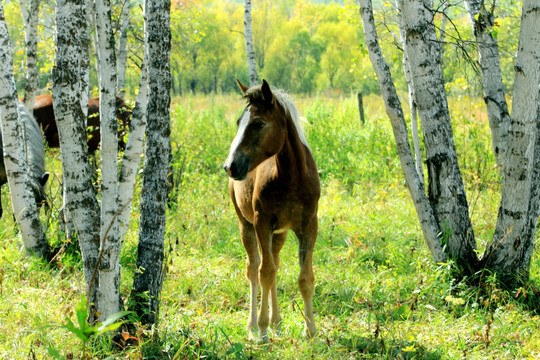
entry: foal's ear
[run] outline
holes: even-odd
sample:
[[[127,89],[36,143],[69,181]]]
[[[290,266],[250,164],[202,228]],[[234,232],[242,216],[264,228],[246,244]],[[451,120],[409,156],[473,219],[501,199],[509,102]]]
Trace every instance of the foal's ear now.
[[[236,80],[243,95],[244,93],[245,95],[245,93],[248,89],[248,87],[242,84],[238,78],[237,80]]]
[[[265,102],[269,104],[273,103],[273,95],[269,85],[266,80],[263,79],[262,85],[261,88],[262,97]]]

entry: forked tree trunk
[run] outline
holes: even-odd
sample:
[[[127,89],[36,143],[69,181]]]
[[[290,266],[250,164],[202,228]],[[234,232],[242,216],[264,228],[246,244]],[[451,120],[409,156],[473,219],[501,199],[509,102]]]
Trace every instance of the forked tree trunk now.
[[[426,196],[424,185],[419,178],[411,152],[402,108],[393,83],[389,69],[383,57],[375,27],[371,0],[360,0],[360,10],[366,42],[370,58],[378,78],[379,86],[384,97],[386,111],[391,122],[402,169],[409,188],[426,242],[433,258],[438,262],[444,262],[446,258],[440,239],[440,228],[432,208]]]
[[[444,235],[445,227],[452,231],[448,236],[448,250],[462,270],[480,270],[484,268],[494,272],[503,283],[510,287],[522,284],[528,279],[531,256],[534,245],[534,237],[540,208],[540,78],[540,0],[524,0],[513,96],[513,110],[510,127],[501,205],[493,241],[487,247],[481,261],[476,260],[474,240],[470,226],[459,170],[454,162],[455,152],[452,143],[452,136],[442,84],[442,73],[435,64],[438,60],[436,41],[432,27],[429,1],[400,1],[403,31],[406,35],[405,53],[410,61],[411,77],[422,123],[428,163],[430,187],[430,203],[434,210],[436,222],[418,212],[422,228],[440,226]],[[370,0],[361,0],[361,11],[367,45],[372,63],[376,71],[392,124],[401,109],[393,88],[391,79],[377,42]],[[401,158],[400,144],[406,140],[406,131],[402,131],[399,137],[394,130],[399,153]],[[416,183],[416,179],[405,176],[410,188],[410,182]],[[404,173],[411,172],[410,165],[404,166]]]
[[[8,30],[6,25],[2,3],[0,3],[0,106],[2,141],[3,145],[4,161],[12,202],[13,210],[21,235],[25,249],[32,253],[42,257],[47,257],[48,247],[42,229],[39,217],[39,213],[30,184],[29,175],[27,169],[26,158],[24,154],[23,125],[19,119],[17,107],[17,95],[13,73],[13,64]]]
[[[141,317],[143,323],[150,324],[157,322],[159,311],[159,299],[162,286],[166,205],[168,184],[167,177],[171,155],[170,134],[170,115],[169,111],[170,101],[170,48],[171,44],[170,21],[170,0],[145,0],[145,46],[147,46],[148,88],[147,122],[142,195],[140,210],[140,228],[137,263],[132,295],[137,312]]]
[[[248,66],[248,70],[250,81],[250,86],[255,86],[258,82],[258,78],[256,65],[256,61],[253,42],[253,35],[251,21],[251,0],[244,0],[245,7],[244,16],[244,31],[246,47],[247,60]]]
[[[503,87],[498,46],[497,40],[492,35],[492,31],[494,24],[494,15],[485,10],[484,1],[476,0],[466,0],[465,3],[472,29],[475,35],[479,58],[479,63],[481,71],[484,100],[486,104],[492,137],[492,146],[496,160],[498,165],[504,165],[504,161],[508,145],[508,134],[510,123],[510,117]]]
[[[25,28],[26,60],[26,77],[24,102],[26,107],[31,111],[32,111],[34,104],[34,99],[39,87],[39,73],[37,67],[37,28],[39,21],[39,10],[40,0],[20,0],[20,6]]]
[[[101,160],[101,222],[100,227],[101,251],[102,255],[97,275],[99,278],[100,318],[103,322],[107,317],[119,311],[121,306],[120,287],[120,269],[119,260],[121,251],[116,216],[119,208],[118,203],[118,165],[117,158],[118,150],[116,108],[116,68],[115,45],[111,21],[111,9],[109,0],[96,0],[96,25],[98,42],[97,47],[100,60],[99,64],[100,76],[100,128],[101,142],[100,146]]]
[[[467,272],[473,271],[477,267],[476,244],[468,210],[468,205],[455,149],[440,60],[440,48],[433,23],[432,2],[428,0],[399,0],[401,12],[401,23],[405,36],[404,51],[410,66],[412,83],[414,88],[414,96],[422,127],[428,173],[428,197],[448,248],[449,256],[455,261],[457,266]]]
[[[534,245],[534,238],[539,214],[540,186],[539,178],[540,166],[540,138],[538,131],[540,120],[539,114],[540,98],[540,22],[540,0],[524,0],[523,4],[520,36],[515,70],[511,121],[501,203],[496,229],[492,243],[487,247],[484,256],[485,266],[496,271],[504,278],[513,279],[518,285],[528,279],[530,263]]]
[[[116,87],[118,94],[121,98],[124,98],[125,92],[125,78],[127,59],[127,39],[131,6],[131,0],[123,0],[122,15],[121,14],[120,32],[118,49],[117,54],[117,83]]]
[[[77,231],[80,245],[86,286],[87,300],[90,305],[89,321],[93,322],[96,318],[96,311],[100,306],[97,290],[99,286],[99,277],[92,277],[98,259],[100,244],[100,228],[99,207],[91,178],[91,171],[88,160],[88,149],[86,139],[86,123],[87,103],[81,102],[81,94],[88,90],[88,85],[85,81],[88,67],[88,36],[86,16],[86,0],[57,0],[56,17],[57,28],[55,41],[56,47],[55,63],[52,73],[54,109],[59,132],[62,161],[63,177],[65,189],[65,203]]]

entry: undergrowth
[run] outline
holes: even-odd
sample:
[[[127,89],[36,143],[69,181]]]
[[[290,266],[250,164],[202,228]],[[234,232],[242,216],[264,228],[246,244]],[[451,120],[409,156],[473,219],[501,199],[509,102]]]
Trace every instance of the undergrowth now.
[[[322,194],[319,206],[319,233],[314,255],[315,290],[314,307],[319,334],[312,340],[303,339],[302,299],[297,286],[298,269],[296,240],[292,234],[281,252],[281,265],[278,275],[278,296],[283,319],[281,338],[272,333],[269,345],[249,340],[245,329],[248,315],[248,283],[245,277],[245,254],[240,241],[236,218],[227,193],[227,178],[222,169],[243,103],[239,96],[187,97],[172,101],[173,188],[166,228],[166,264],[159,323],[155,328],[144,328],[133,317],[114,338],[103,334],[89,337],[82,348],[80,337],[64,325],[77,319],[84,283],[76,239],[66,241],[56,213],[61,206],[59,153],[48,151],[47,168],[53,175],[50,186],[51,212],[41,212],[48,240],[60,253],[48,263],[23,256],[9,206],[8,190],[1,191],[5,212],[0,225],[0,359],[49,359],[54,348],[60,358],[113,359],[531,359],[540,355],[537,281],[539,277],[538,257],[533,258],[530,283],[518,290],[502,290],[493,274],[483,274],[480,286],[452,278],[451,264],[434,264],[428,253],[401,170],[381,99],[373,95],[365,98],[367,124],[360,125],[355,97],[335,99],[321,98],[297,98],[297,104],[306,119],[305,130],[320,171]],[[488,127],[480,100],[456,99],[451,104],[457,150],[468,194],[472,219],[480,251],[493,234],[500,194],[499,174],[491,155]],[[131,223],[121,255],[123,297],[129,294],[135,267],[138,225],[139,194],[135,195]]]

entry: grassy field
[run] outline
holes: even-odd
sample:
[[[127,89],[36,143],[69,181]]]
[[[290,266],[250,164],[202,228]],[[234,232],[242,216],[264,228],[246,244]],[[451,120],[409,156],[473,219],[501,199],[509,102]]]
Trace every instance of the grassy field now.
[[[519,292],[503,292],[488,277],[484,289],[475,289],[451,280],[448,264],[436,264],[431,261],[403,178],[393,142],[393,136],[380,98],[372,95],[364,99],[367,122],[360,126],[355,96],[336,99],[320,98],[297,98],[297,105],[308,121],[306,133],[321,173],[322,195],[319,208],[320,230],[314,256],[316,284],[314,304],[319,334],[312,340],[303,339],[302,299],[297,286],[298,265],[296,240],[291,233],[282,253],[277,283],[283,319],[281,338],[271,335],[271,343],[263,345],[249,340],[245,329],[248,313],[248,284],[245,278],[245,254],[239,238],[236,218],[226,190],[227,178],[221,167],[236,129],[235,122],[243,106],[239,96],[174,98],[171,112],[175,177],[174,204],[167,215],[167,266],[162,295],[160,324],[153,330],[136,327],[130,335],[141,340],[138,345],[121,348],[104,337],[93,340],[83,352],[87,359],[216,359],[521,359],[540,357],[540,322],[537,311],[524,297],[535,291],[540,269],[536,253],[533,259],[531,285]],[[18,237],[9,208],[8,190],[4,187],[2,194],[5,213],[0,225],[0,359],[49,359],[48,348],[54,348],[67,359],[83,357],[82,343],[74,334],[59,326],[74,318],[85,286],[77,251],[69,250],[49,264],[22,256]],[[451,100],[456,141],[478,244],[481,250],[493,234],[500,194],[499,180],[489,145],[489,131],[482,104],[467,98]],[[64,240],[58,226],[56,210],[61,205],[59,153],[49,153],[49,170],[54,174],[50,186],[53,212],[42,215],[50,242],[60,246]],[[136,255],[138,204],[135,200],[131,225],[122,254],[122,294],[128,296],[131,287]]]

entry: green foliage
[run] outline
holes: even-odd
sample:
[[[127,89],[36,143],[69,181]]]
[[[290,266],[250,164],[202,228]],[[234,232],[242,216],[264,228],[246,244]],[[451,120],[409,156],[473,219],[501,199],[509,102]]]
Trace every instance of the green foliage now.
[[[70,318],[66,318],[66,324],[57,326],[56,327],[64,329],[78,338],[81,342],[81,359],[87,358],[86,352],[87,344],[96,337],[116,331],[123,323],[123,321],[117,321],[132,313],[128,311],[122,311],[109,316],[105,321],[94,326],[87,323],[88,316],[88,304],[84,295],[76,308],[76,317],[77,323],[75,324]],[[61,356],[59,349],[50,346],[47,350],[50,355],[57,359],[66,359],[66,357]]]
[[[338,2],[306,0],[273,1],[269,0],[254,0],[252,6],[252,25],[259,78],[267,78],[274,85],[296,93],[343,95],[352,91],[367,94],[378,93],[378,85],[364,43],[358,4],[352,0]],[[172,50],[171,61],[172,85],[174,94],[219,93],[236,92],[235,78],[248,82],[243,21],[243,2],[230,0],[174,0],[171,9]],[[445,27],[446,42],[442,59],[447,90],[454,95],[479,95],[481,90],[478,75],[476,50],[470,26],[463,6],[455,2],[446,3],[443,7],[449,18]],[[502,75],[506,90],[510,92],[513,84],[514,62],[519,31],[520,2],[502,1],[496,4],[494,15],[495,25],[488,30],[496,37],[500,46]],[[402,68],[402,55],[397,24],[397,11],[393,1],[374,1],[375,15],[382,48],[387,62],[391,68],[396,86],[403,91],[407,91]],[[42,0],[40,10],[40,20],[37,59],[40,72],[40,85],[42,89],[50,89],[50,74],[54,59],[54,3]],[[128,37],[128,59],[126,77],[126,91],[133,96],[137,88],[142,58],[143,20],[141,2],[135,2],[132,7]],[[5,7],[6,17],[13,49],[16,82],[20,91],[24,86],[25,62],[23,22],[16,2],[8,2]],[[96,57],[91,53],[90,79],[93,95],[97,95]],[[116,0],[112,2],[113,27],[119,29],[122,1]],[[437,13],[434,20],[438,29],[442,27],[443,14]]]

